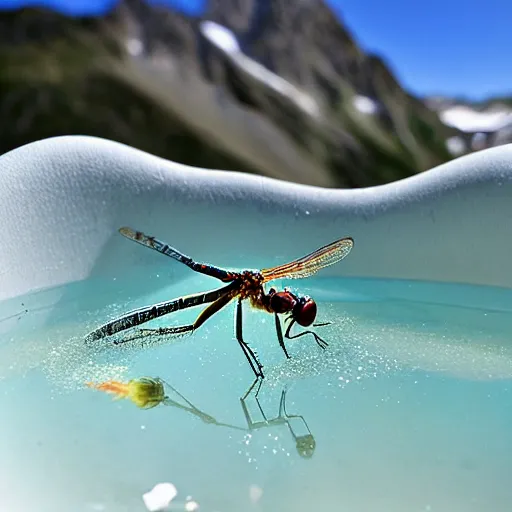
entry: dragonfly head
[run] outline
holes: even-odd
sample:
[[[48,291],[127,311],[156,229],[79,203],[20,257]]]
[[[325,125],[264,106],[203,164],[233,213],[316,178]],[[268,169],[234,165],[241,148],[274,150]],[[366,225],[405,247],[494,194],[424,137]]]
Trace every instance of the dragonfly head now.
[[[310,326],[314,321],[316,317],[317,313],[317,306],[314,300],[308,296],[304,296],[302,297],[296,298],[296,302],[294,306],[292,311],[292,315],[295,321],[300,325],[304,327]]]

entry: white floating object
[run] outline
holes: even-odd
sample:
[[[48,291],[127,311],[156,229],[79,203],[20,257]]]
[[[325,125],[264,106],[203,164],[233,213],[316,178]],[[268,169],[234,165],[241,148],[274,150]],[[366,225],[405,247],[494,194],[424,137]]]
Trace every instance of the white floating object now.
[[[142,497],[146,507],[150,512],[154,512],[163,510],[168,507],[170,503],[177,495],[177,491],[174,485],[170,483],[160,483],[155,485],[152,490],[146,493]]]

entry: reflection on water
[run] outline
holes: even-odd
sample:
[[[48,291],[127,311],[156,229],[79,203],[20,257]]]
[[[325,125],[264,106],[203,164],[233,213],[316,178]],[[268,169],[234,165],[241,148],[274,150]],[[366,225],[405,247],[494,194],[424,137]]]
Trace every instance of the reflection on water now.
[[[205,512],[346,510],[357,511],[508,512],[512,509],[511,460],[512,299],[508,291],[484,288],[350,280],[305,280],[299,289],[318,300],[318,322],[333,322],[321,330],[330,345],[322,351],[312,339],[289,340],[289,360],[280,349],[272,316],[244,309],[244,337],[263,357],[266,377],[255,381],[237,343],[232,308],[226,308],[194,335],[177,341],[162,337],[153,344],[129,343],[117,346],[105,339],[88,346],[83,337],[95,327],[129,310],[210,286],[207,278],[159,286],[143,297],[134,293],[135,284],[86,282],[25,297],[0,304],[0,495],[2,512],[69,512],[104,512],[147,511],[147,504],[172,499],[171,510],[191,510],[197,505]],[[195,319],[196,310],[161,319],[154,326],[179,325]]]
[[[99,383],[87,383],[87,386],[114,395],[116,399],[128,399],[141,409],[150,409],[159,405],[168,406],[183,410],[199,418],[207,424],[249,432],[269,428],[286,425],[294,441],[298,454],[305,459],[313,456],[316,444],[315,440],[303,416],[299,415],[290,415],[286,410],[286,387],[282,389],[277,416],[268,416],[264,411],[260,403],[259,396],[263,382],[263,378],[256,378],[240,400],[246,423],[246,427],[221,422],[195,406],[173,386],[158,377],[142,377],[125,382],[111,380]],[[250,413],[252,400],[261,419],[253,419],[254,413]]]
[[[286,425],[295,443],[297,453],[302,457],[307,459],[312,457],[315,451],[316,443],[313,435],[310,430],[306,421],[302,415],[290,415],[286,410],[286,398],[287,388],[282,390],[279,404],[279,408],[277,416],[268,418],[262,408],[258,397],[263,381],[262,379],[256,379],[246,393],[241,399],[242,406],[247,423],[248,429],[252,431],[272,427]],[[262,419],[255,421],[249,411],[247,400],[252,395]]]
[[[116,399],[129,399],[138,407],[142,409],[150,409],[162,403],[168,398],[165,393],[163,381],[159,378],[143,377],[124,382],[113,380],[98,383],[86,382],[87,387],[93,388],[104,392],[113,394]]]

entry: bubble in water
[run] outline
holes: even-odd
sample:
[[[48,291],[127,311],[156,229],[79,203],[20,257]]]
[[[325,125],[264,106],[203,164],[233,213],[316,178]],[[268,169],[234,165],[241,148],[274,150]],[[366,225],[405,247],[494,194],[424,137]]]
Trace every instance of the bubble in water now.
[[[188,512],[195,512],[195,511],[199,510],[199,505],[196,501],[192,500],[185,502],[185,511]]]
[[[253,484],[249,486],[249,495],[250,501],[254,504],[256,504],[261,498],[263,494],[263,490],[260,486]]]

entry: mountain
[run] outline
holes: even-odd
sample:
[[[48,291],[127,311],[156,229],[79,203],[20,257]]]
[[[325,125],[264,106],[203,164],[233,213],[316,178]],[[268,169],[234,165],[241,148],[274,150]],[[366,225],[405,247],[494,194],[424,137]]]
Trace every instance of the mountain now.
[[[31,8],[0,13],[0,108],[4,121],[0,127],[0,149],[2,153],[33,140],[64,134],[88,134],[122,142],[165,158],[190,165],[221,169],[232,169],[325,187],[363,187],[385,183],[415,174],[451,159],[454,155],[450,142],[456,137],[466,137],[464,130],[441,119],[439,110],[404,90],[382,57],[364,52],[342,22],[322,0],[211,0],[202,17],[192,17],[138,0],[121,0],[115,9],[103,17],[72,18],[47,10]]]
[[[446,125],[451,126],[461,131],[459,135],[453,137],[448,140],[448,146],[454,155],[462,154],[508,143],[512,143],[512,96],[508,97],[497,97],[478,102],[460,98],[430,97],[424,100],[427,106],[438,113],[439,117]]]

